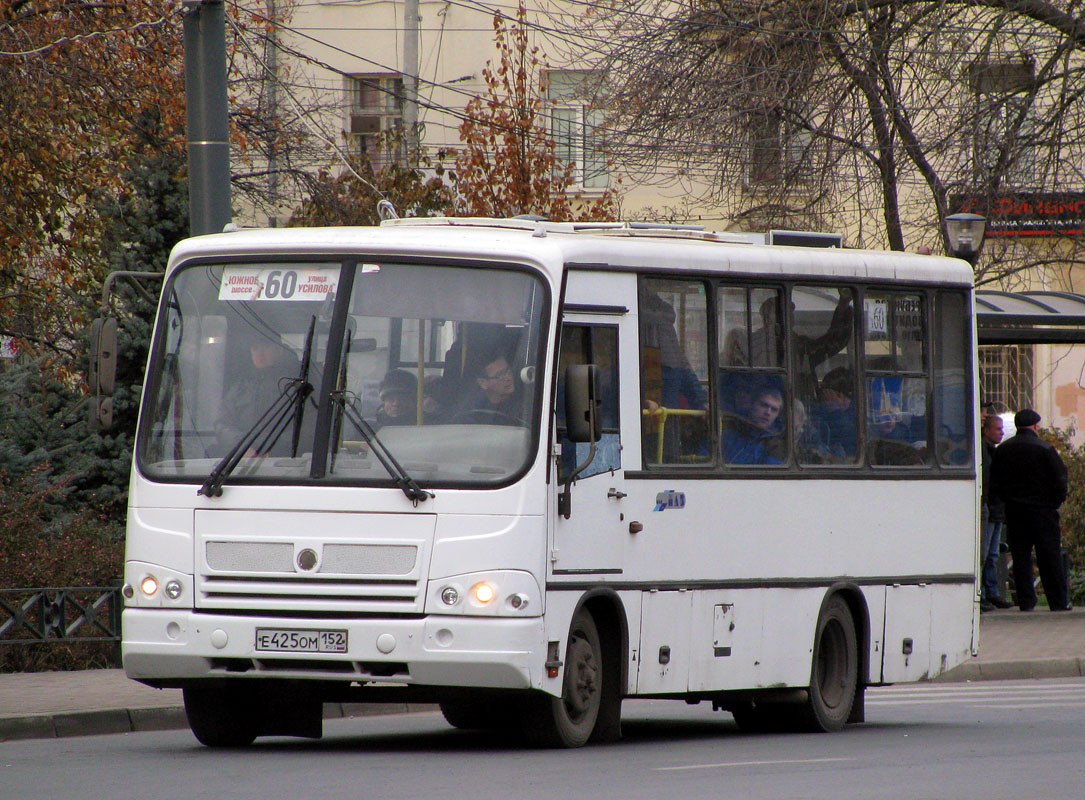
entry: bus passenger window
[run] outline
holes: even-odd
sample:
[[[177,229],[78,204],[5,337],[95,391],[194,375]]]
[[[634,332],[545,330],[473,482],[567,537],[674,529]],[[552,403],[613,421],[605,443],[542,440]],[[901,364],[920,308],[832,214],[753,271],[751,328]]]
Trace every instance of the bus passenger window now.
[[[923,298],[916,294],[869,292],[864,296],[864,358],[866,375],[867,433],[867,461],[873,466],[915,466],[929,463],[927,419],[928,398],[924,351],[925,334]]]
[[[972,435],[968,373],[968,359],[970,344],[970,318],[966,315],[965,294],[943,291],[936,295],[933,344],[933,397],[936,452],[938,461],[942,466],[957,467],[970,467],[972,463]]]
[[[805,465],[854,463],[858,456],[858,422],[856,398],[856,372],[854,340],[854,295],[850,288],[799,286],[792,290],[792,327],[790,332],[794,365],[795,404],[792,422],[798,461]]]
[[[719,381],[720,445],[723,462],[737,466],[782,465],[788,462],[786,373],[783,368],[783,292],[778,288],[722,286],[717,289],[717,325],[721,332]]]
[[[639,309],[641,356],[641,400],[644,461],[649,465],[709,463],[713,455],[709,438],[708,368],[708,351],[707,302],[704,284],[698,281],[642,279],[639,293]]]

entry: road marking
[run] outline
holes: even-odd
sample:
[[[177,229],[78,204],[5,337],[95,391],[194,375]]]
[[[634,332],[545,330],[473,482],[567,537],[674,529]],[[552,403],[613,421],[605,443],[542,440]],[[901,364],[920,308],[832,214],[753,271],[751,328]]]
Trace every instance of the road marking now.
[[[1017,703],[1014,708],[1031,708],[1055,705],[1076,706],[1085,704],[1085,684],[1077,682],[1068,685],[987,683],[953,686],[878,687],[867,694],[867,704],[873,707],[885,707],[915,705],[937,705],[968,704],[985,708],[1008,708],[1007,703]]]
[[[674,771],[704,769],[713,769],[734,767],[755,766],[800,765],[849,761],[854,759],[846,758],[820,758],[814,759],[743,761],[664,767],[655,767],[654,771]]]
[[[996,691],[1036,692],[1055,691],[1078,691],[1085,690],[1085,682],[1077,680],[1072,682],[1044,683],[1030,683],[1022,681],[986,681],[975,683],[930,684],[913,684],[888,687],[871,687],[869,691],[873,693],[891,695],[912,693],[933,694],[978,693]]]
[[[984,708],[1003,710],[1018,710],[1038,708],[1063,708],[1085,706],[1085,700],[1081,700],[1074,703],[1059,702],[1057,704],[1053,702],[1045,703],[1040,702],[1028,704],[998,704],[990,703],[984,705]]]
[[[1023,700],[1026,698],[1008,698],[990,697],[988,698],[941,698],[925,700],[917,699],[905,700],[867,701],[867,706],[888,707],[924,705],[963,704],[974,705],[986,708],[996,708],[998,703],[1008,700],[1019,699]],[[1013,707],[1018,708],[1029,708],[1059,706],[1074,706],[1085,705],[1085,698],[1064,699],[1060,698],[1029,698],[1030,702]]]

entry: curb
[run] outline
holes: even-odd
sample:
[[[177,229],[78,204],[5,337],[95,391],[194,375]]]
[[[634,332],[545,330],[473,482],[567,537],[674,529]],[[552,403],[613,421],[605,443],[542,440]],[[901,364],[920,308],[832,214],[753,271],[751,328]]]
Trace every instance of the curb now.
[[[1085,674],[1085,658],[1070,657],[1019,661],[967,662],[935,678],[931,682],[960,682],[986,680],[1014,680],[1071,677],[1080,677]]]
[[[33,739],[65,738],[79,736],[187,729],[188,723],[183,706],[166,706],[155,708],[116,709],[36,714],[0,718],[0,742]],[[343,703],[325,703],[323,719],[332,719],[438,711],[437,705],[381,703],[367,704]]]

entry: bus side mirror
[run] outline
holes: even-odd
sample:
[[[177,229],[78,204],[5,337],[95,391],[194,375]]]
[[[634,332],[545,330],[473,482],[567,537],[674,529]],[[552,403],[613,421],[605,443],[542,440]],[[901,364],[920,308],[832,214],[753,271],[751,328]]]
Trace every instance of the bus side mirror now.
[[[90,366],[88,380],[93,394],[91,405],[91,427],[96,430],[106,430],[112,425],[113,403],[112,395],[114,390],[117,362],[117,321],[114,317],[97,318],[92,324],[90,339]]]
[[[573,442],[597,442],[600,438],[596,416],[598,389],[598,367],[593,364],[567,366],[565,374],[565,415],[568,439]]]

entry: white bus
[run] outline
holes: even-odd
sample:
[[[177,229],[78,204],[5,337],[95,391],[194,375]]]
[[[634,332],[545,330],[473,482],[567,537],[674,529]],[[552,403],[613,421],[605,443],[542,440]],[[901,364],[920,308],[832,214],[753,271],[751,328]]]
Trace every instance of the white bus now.
[[[238,746],[262,735],[320,736],[323,702],[436,702],[454,727],[520,729],[532,743],[566,747],[619,737],[621,700],[636,697],[710,702],[746,728],[836,729],[863,720],[865,687],[934,677],[969,658],[976,645],[977,483],[972,273],[964,261],[900,253],[757,245],[697,231],[509,220],[395,220],[373,228],[251,230],[192,238],[176,246],[167,269],[144,391],[131,484],[124,583],[123,663],[129,677],[155,687],[181,687],[193,733],[207,746]]]

